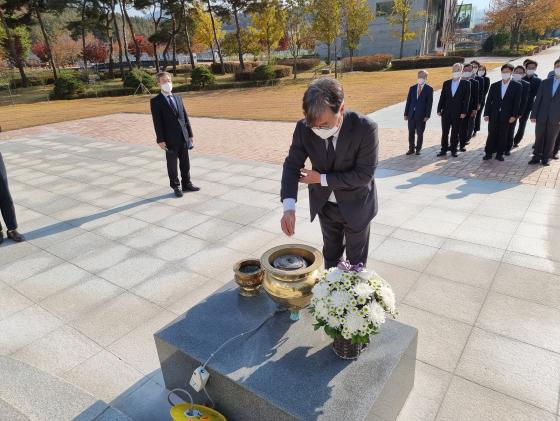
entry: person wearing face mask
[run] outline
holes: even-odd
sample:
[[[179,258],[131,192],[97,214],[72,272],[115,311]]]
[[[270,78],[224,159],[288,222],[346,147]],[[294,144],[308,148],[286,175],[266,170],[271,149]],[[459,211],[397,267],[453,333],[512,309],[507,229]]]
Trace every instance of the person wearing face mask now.
[[[408,121],[409,141],[409,149],[406,155],[410,155],[414,154],[419,155],[423,144],[423,135],[427,122],[431,115],[433,99],[433,88],[426,83],[428,75],[427,69],[418,71],[418,83],[410,87],[405,107],[404,116],[405,121]],[[415,133],[418,137],[415,145]]]
[[[480,104],[480,108],[476,115],[474,128],[472,136],[476,136],[477,132],[480,131],[481,125],[481,121],[484,107],[486,102],[486,98],[490,87],[490,77],[486,76],[487,70],[484,65],[480,64],[477,72],[479,79],[479,89],[481,86],[480,93],[481,100]]]
[[[522,91],[519,112],[521,113],[517,117],[516,121],[521,119],[523,115],[524,110],[526,109],[531,86],[530,83],[523,79],[525,76],[525,69],[522,65],[515,66],[514,72],[512,76],[512,80],[520,83],[522,87]],[[515,130],[516,122],[511,124],[510,129],[508,136],[506,147],[505,155],[509,156],[514,145],[514,134]]]
[[[452,79],[445,81],[443,85],[437,108],[437,114],[441,117],[442,125],[441,151],[437,155],[438,157],[445,156],[449,150],[453,157],[457,157],[457,150],[459,142],[459,133],[462,120],[466,118],[468,110],[470,97],[470,82],[461,79],[463,67],[462,63],[454,63],[452,70]],[[451,139],[449,140],[450,128],[451,130]]]
[[[532,158],[529,164],[536,164],[540,162],[545,166],[549,165],[549,160],[553,155],[556,140],[560,135],[560,58],[554,64],[554,79],[549,79],[543,80],[538,90],[530,117],[532,122],[536,123],[535,130],[535,145]]]
[[[530,59],[527,59],[523,62],[526,69],[526,76],[522,79],[530,84],[530,88],[525,107],[522,111],[523,111],[522,115],[519,120],[517,131],[514,137],[513,147],[518,147],[518,146],[523,138],[527,122],[533,106],[534,101],[542,80],[536,75],[536,71],[538,64],[537,62]]]
[[[473,76],[473,66],[467,63],[464,67],[462,80],[467,81],[470,85],[470,93],[468,109],[466,118],[461,120],[460,127],[460,152],[466,152],[466,145],[469,143],[474,127],[476,115],[480,106],[479,83]]]
[[[484,111],[484,119],[489,123],[488,128],[488,135],[486,143],[484,160],[490,160],[495,152],[497,161],[504,161],[503,155],[506,149],[508,134],[512,125],[520,113],[521,94],[522,88],[520,83],[510,80],[514,69],[512,64],[508,63],[501,66],[501,72],[502,80],[494,83],[490,87],[488,96]]]
[[[284,211],[281,221],[281,230],[290,237],[296,232],[296,217],[295,208],[300,182],[308,185],[311,222],[318,214],[324,242],[323,251],[326,268],[336,267],[346,251],[346,259],[353,265],[361,264],[366,265],[367,261],[371,221],[377,213],[377,197],[374,175],[378,160],[378,125],[367,117],[345,109],[343,88],[335,78],[320,78],[310,84],[303,97],[304,119],[297,123],[288,155],[284,161],[281,185],[281,195]],[[311,169],[304,167],[307,159],[311,161]]]
[[[181,97],[172,93],[172,84],[171,75],[166,72],[156,74],[156,80],[162,92],[150,100],[150,107],[158,146],[166,152],[167,169],[171,187],[177,197],[182,197],[184,192],[194,192],[201,189],[192,184],[190,177],[190,168],[189,151],[193,146],[193,131]],[[181,176],[180,184],[177,169],[178,160]]]

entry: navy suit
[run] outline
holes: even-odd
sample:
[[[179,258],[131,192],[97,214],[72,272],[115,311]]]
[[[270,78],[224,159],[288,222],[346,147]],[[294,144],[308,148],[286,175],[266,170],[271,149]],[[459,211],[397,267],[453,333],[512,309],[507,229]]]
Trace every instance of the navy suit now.
[[[419,96],[418,93],[419,85],[417,84],[410,87],[405,107],[404,116],[407,117],[409,134],[409,150],[411,151],[415,149],[418,153],[422,148],[423,142],[423,134],[425,129],[426,123],[423,119],[430,118],[433,101],[433,88],[426,84],[423,85]],[[415,146],[415,132],[417,136],[417,141]]]

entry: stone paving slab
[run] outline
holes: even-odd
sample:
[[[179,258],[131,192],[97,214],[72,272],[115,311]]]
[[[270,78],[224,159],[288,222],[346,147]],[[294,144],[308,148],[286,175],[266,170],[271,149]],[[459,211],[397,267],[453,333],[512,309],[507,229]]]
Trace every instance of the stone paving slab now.
[[[193,180],[204,189],[177,200],[168,187],[163,155],[151,146],[121,143],[51,132],[0,142],[22,230],[31,240],[21,244],[5,243],[0,250],[0,354],[20,360],[66,380],[116,407],[135,419],[163,420],[167,405],[152,334],[230,280],[234,261],[244,257],[258,257],[269,248],[290,241],[280,232],[279,165],[192,153]],[[377,171],[380,211],[372,226],[369,265],[393,284],[401,310],[401,320],[419,329],[416,385],[399,419],[473,419],[469,401],[481,395],[488,396],[474,418],[482,420],[495,419],[493,409],[500,406],[500,414],[522,413],[522,419],[555,419],[560,388],[560,355],[557,340],[560,323],[560,257],[554,244],[560,225],[560,195],[556,189],[473,178],[381,168]],[[321,247],[319,222],[309,223],[305,188],[301,189],[295,240]],[[61,200],[66,206],[52,206]]]

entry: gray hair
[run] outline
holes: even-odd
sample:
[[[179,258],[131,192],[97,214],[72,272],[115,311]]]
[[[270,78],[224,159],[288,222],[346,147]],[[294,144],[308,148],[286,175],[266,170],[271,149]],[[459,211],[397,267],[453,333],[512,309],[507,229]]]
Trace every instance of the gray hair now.
[[[164,77],[164,76],[168,76],[171,80],[172,76],[169,72],[167,72],[163,71],[165,72],[160,72],[155,75],[156,80],[159,84],[160,79]]]
[[[336,79],[324,77],[312,82],[307,89],[303,97],[303,109],[307,124],[314,124],[325,110],[330,110],[334,113],[338,113],[344,100],[344,94],[342,86]]]
[[[461,71],[463,70],[463,64],[459,62],[453,64],[453,69],[457,68],[458,69]]]

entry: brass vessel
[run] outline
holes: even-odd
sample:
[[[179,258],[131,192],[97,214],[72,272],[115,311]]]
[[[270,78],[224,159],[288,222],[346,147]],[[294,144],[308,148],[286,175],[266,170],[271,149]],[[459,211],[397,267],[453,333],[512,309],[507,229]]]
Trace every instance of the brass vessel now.
[[[259,294],[261,286],[263,282],[264,272],[261,266],[261,262],[256,259],[244,259],[237,262],[234,266],[234,279],[240,288],[239,293],[244,296],[251,297]]]
[[[307,245],[291,244],[273,247],[261,256],[261,266],[264,271],[264,276],[263,287],[270,297],[274,301],[283,307],[292,311],[292,320],[297,320],[299,310],[307,306],[311,300],[312,294],[311,290],[318,280],[320,272],[323,267],[323,257],[321,252],[315,248]],[[274,266],[274,262],[281,256],[298,256],[302,257],[307,265],[298,269],[290,270],[281,269]]]

